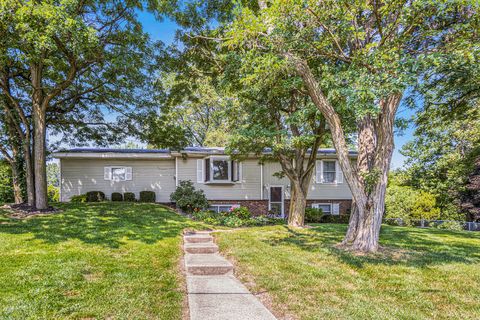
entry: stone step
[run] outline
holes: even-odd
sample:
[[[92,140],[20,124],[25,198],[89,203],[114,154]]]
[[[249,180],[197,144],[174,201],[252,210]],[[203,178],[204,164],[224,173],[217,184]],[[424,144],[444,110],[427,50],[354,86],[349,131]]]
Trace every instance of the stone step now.
[[[194,275],[219,275],[232,274],[233,270],[233,265],[228,261],[224,258],[217,254],[193,254],[187,253],[185,256],[185,265],[187,273]]]
[[[190,319],[193,320],[246,320],[275,320],[276,318],[262,304],[255,296],[251,294],[245,286],[232,275],[224,275],[220,276],[187,276],[187,283],[189,306]]]
[[[213,244],[213,238],[211,235],[207,234],[192,234],[188,235],[185,235],[184,237],[185,243],[205,243],[212,242]]]
[[[210,242],[207,242],[203,243],[186,243],[184,244],[184,248],[185,252],[193,254],[202,254],[217,253],[218,251],[218,246],[215,244]]]

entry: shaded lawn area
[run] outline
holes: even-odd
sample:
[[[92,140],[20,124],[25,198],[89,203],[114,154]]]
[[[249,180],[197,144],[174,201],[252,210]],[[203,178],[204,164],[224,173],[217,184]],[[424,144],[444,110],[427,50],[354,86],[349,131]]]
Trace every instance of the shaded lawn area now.
[[[183,279],[179,268],[181,233],[184,228],[198,225],[160,206],[151,204],[100,203],[96,204],[58,204],[65,211],[57,214],[33,217],[22,220],[8,219],[4,211],[0,211],[0,319],[81,319],[86,318],[109,319],[181,319],[184,294],[183,289]]]
[[[298,319],[480,319],[480,233],[456,232],[428,229],[382,226],[381,243],[384,248],[383,252],[375,255],[361,256],[336,249],[334,245],[341,241],[346,230],[346,225],[323,224],[311,229],[290,229],[284,226],[275,226],[216,233],[221,251],[236,261],[238,274],[243,281],[251,284],[253,291],[261,292],[267,289],[275,310]]]

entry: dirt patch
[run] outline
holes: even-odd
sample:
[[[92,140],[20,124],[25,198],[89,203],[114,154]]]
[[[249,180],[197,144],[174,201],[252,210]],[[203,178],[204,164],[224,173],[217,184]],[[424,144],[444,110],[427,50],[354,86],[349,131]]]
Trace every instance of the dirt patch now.
[[[62,211],[62,210],[49,206],[48,208],[40,210],[36,208],[25,203],[20,204],[5,205],[0,208],[11,212],[9,215],[10,218],[18,219],[22,219],[34,216],[52,214],[58,213]]]

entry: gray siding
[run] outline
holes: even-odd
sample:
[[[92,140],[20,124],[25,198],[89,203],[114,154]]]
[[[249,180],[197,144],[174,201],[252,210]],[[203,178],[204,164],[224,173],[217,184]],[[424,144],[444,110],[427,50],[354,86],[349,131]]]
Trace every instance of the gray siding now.
[[[175,168],[174,159],[156,160],[118,160],[88,159],[61,159],[61,178],[62,182],[61,201],[67,201],[74,195],[84,194],[88,191],[103,191],[109,199],[112,192],[134,192],[138,200],[140,191],[149,190],[156,192],[156,198],[158,202],[169,202],[171,193],[175,190],[175,182],[174,178]],[[116,182],[108,180],[104,180],[104,166],[125,166],[132,167],[132,180],[128,181],[120,181]]]
[[[219,184],[197,183],[197,158],[190,157],[186,159],[177,158],[178,172],[179,181],[188,180],[193,181],[196,189],[202,189],[205,193],[208,199],[215,200],[259,200],[261,191],[261,168],[257,160],[252,159],[248,159],[242,162],[242,180],[239,182],[231,184]]]
[[[314,183],[314,177],[312,177],[312,181],[308,195],[308,199],[316,200],[327,199],[335,200],[336,199],[351,199],[352,197],[349,187],[345,180],[341,183],[337,184],[330,184]],[[279,163],[266,163],[264,166],[264,184],[269,185],[283,185],[284,187],[286,200],[290,198],[289,190],[287,187],[290,183],[287,177],[280,179],[272,175],[281,171],[281,167]],[[264,193],[266,199],[269,193]],[[315,177],[315,171],[313,175]]]

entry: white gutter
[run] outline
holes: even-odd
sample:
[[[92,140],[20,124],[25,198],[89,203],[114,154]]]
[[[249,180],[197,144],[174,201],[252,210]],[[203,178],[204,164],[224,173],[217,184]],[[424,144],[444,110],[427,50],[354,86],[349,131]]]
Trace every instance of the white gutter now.
[[[58,152],[53,154],[53,157],[59,159],[66,158],[89,159],[170,159],[173,157],[168,153],[123,153],[107,152],[103,153],[87,152]]]
[[[178,157],[175,157],[175,186],[178,187]]]

